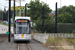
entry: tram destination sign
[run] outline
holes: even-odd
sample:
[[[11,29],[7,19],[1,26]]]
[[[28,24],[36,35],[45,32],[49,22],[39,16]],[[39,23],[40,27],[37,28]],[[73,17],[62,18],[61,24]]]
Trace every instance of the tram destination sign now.
[[[27,22],[27,20],[18,20],[15,22]]]
[[[26,1],[27,0],[20,0],[22,1]],[[19,0],[15,0],[16,1],[21,1]],[[11,0],[11,1],[15,1],[13,0]],[[9,0],[5,0],[8,1],[9,1]]]

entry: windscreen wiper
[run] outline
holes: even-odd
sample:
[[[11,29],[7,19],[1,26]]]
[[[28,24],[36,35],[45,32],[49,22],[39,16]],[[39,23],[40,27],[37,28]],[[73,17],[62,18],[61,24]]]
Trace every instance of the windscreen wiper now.
[[[24,28],[26,28],[24,32],[23,35],[25,32],[26,31],[27,34],[28,24],[27,22],[27,27]]]
[[[25,31],[27,31],[27,27],[24,28],[26,28],[24,32],[23,33],[24,35]]]

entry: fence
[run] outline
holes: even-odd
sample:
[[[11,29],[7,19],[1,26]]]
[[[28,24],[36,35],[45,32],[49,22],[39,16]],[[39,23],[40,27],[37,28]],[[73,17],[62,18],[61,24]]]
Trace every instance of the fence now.
[[[58,23],[57,25],[59,26],[57,26],[58,28],[57,27],[58,31],[57,29],[58,33],[72,33],[73,30],[75,30],[75,23]]]
[[[61,38],[75,38],[75,34],[69,33],[56,33],[58,34],[54,33],[50,33],[49,36],[50,37],[58,38],[56,37]]]

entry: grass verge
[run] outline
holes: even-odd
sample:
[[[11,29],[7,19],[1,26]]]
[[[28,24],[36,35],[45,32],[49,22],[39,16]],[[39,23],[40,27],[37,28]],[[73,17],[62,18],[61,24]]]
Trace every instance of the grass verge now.
[[[0,24],[2,25],[9,26],[5,24],[5,22],[1,22]],[[13,27],[13,24],[11,24],[11,27]]]
[[[75,37],[74,39],[62,38],[53,38],[49,37],[47,40],[47,43],[43,45],[54,50],[75,50]]]

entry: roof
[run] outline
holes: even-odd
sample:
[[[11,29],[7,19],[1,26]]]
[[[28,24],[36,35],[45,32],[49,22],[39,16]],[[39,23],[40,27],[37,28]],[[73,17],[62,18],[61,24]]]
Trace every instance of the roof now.
[[[25,16],[27,17],[23,16],[17,16],[16,15],[15,20],[20,19],[26,19],[30,20],[30,17]]]

